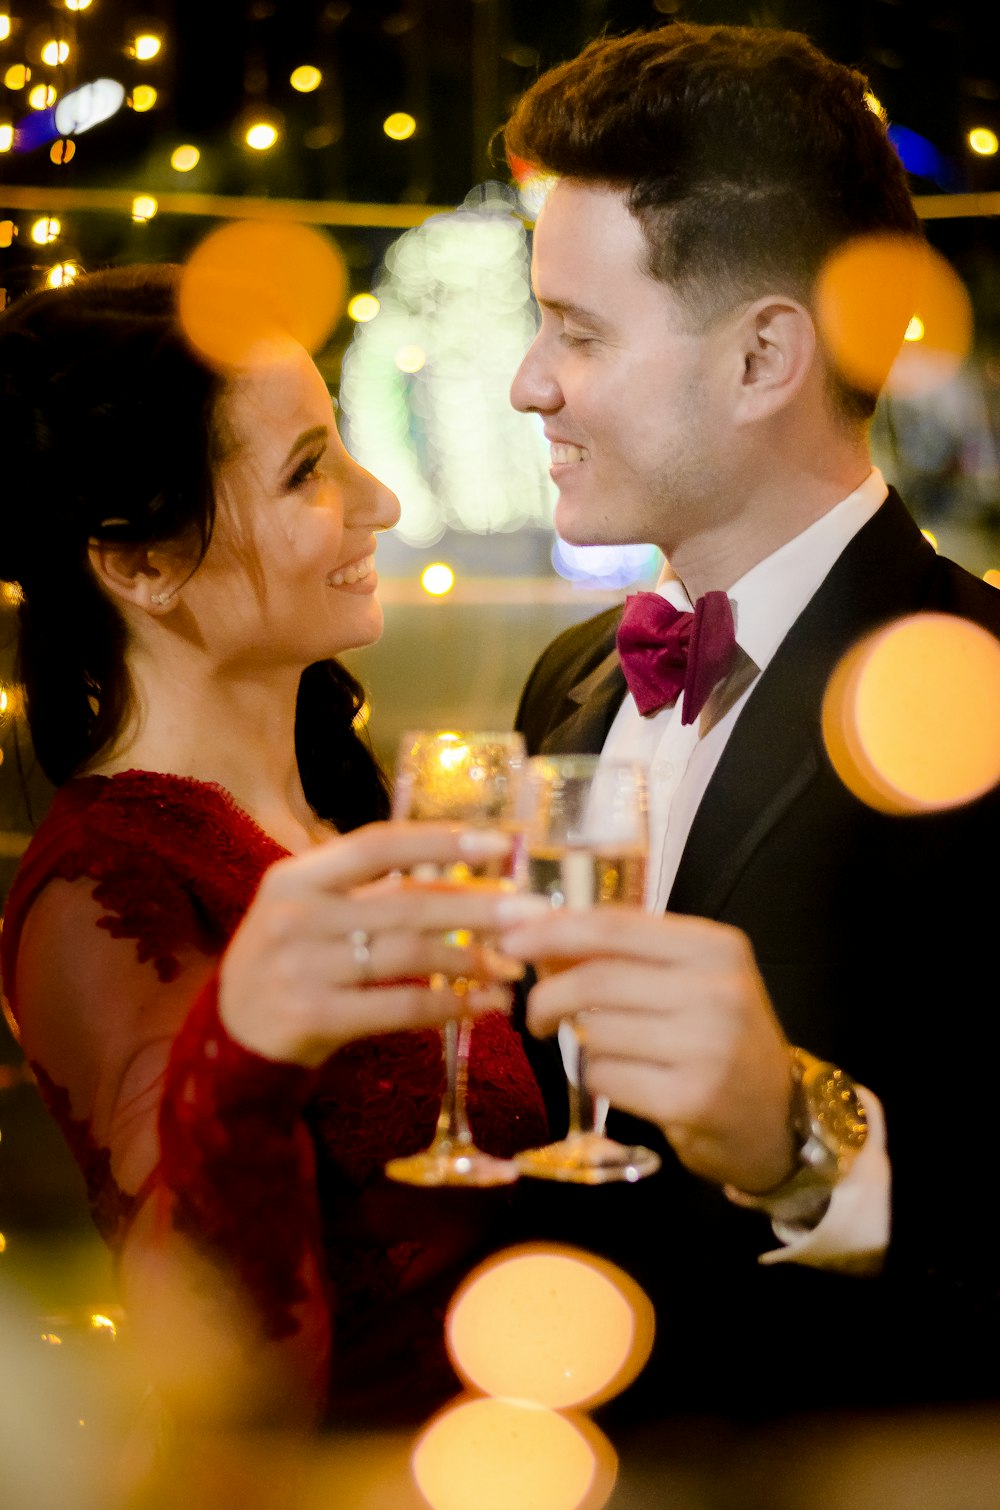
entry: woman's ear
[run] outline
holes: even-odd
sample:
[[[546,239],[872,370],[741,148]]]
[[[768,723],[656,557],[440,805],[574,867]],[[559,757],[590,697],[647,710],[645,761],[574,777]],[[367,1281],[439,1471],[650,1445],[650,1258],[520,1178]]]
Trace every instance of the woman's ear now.
[[[812,373],[818,356],[817,336],[812,317],[802,304],[787,298],[766,298],[754,302],[743,314],[739,325],[742,348],[742,373],[736,401],[738,419],[745,423],[766,419],[791,403],[799,394]]]
[[[91,567],[103,589],[121,606],[129,605],[156,615],[164,614],[178,605],[180,590],[190,573],[191,563],[166,549],[136,544],[90,540],[88,549]]]

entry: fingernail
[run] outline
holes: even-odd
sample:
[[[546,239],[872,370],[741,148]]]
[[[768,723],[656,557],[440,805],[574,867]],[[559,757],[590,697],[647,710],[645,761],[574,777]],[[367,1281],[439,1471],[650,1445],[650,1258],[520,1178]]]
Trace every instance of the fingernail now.
[[[458,844],[461,851],[466,854],[478,856],[496,856],[508,853],[512,842],[510,836],[498,830],[484,829],[465,830],[459,835]]]
[[[520,894],[500,898],[495,911],[501,921],[514,922],[528,920],[543,916],[552,911],[552,903],[548,898],[532,894]]]

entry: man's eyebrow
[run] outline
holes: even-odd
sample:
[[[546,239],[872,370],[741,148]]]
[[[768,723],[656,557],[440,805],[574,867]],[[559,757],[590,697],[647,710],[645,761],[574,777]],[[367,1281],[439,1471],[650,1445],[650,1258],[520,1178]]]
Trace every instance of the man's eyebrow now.
[[[606,322],[591,310],[570,301],[538,297],[537,301],[542,308],[566,318],[570,318],[600,329],[606,328]]]
[[[330,432],[328,426],[317,426],[304,431],[296,440],[289,452],[282,466],[287,467],[302,449],[317,441],[321,441],[325,444],[329,442]]]

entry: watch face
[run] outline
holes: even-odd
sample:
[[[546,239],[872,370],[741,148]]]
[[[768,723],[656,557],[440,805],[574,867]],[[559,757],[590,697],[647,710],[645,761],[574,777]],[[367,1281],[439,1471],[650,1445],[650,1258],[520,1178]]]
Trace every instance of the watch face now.
[[[842,1071],[829,1064],[814,1061],[803,1068],[802,1088],[813,1132],[840,1158],[853,1158],[863,1145],[867,1135],[867,1118],[853,1081]]]

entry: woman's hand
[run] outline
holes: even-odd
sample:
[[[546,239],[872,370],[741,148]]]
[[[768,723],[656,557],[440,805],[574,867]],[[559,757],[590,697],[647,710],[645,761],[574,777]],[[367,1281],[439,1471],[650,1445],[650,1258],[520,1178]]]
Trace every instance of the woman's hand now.
[[[474,1015],[508,1006],[510,983],[521,976],[524,966],[480,942],[448,942],[447,934],[496,935],[503,885],[467,887],[456,881],[414,882],[399,874],[423,863],[442,868],[461,863],[474,865],[509,853],[510,839],[500,832],[426,823],[374,823],[270,867],[220,966],[219,1012],[230,1035],[245,1046],[268,1058],[314,1066],[347,1042],[376,1033],[440,1025],[457,1011],[453,981],[462,981],[461,1009]]]
[[[791,1069],[789,1047],[775,1016],[746,935],[728,925],[680,915],[651,916],[637,908],[613,905],[582,910],[535,908],[535,897],[514,897],[502,905],[510,921],[499,940],[508,953],[553,969],[531,989],[527,1023],[535,1034],[549,1035],[564,1017],[577,1019],[586,1036],[590,1091],[660,1126],[683,1162],[700,1176],[752,1191],[773,1188],[793,1167],[793,1141],[790,1127]]]

